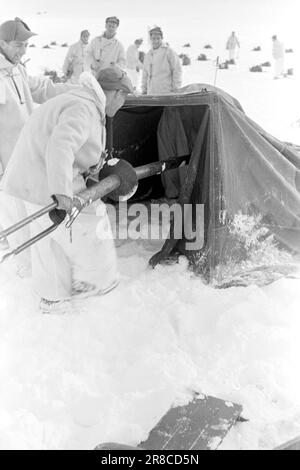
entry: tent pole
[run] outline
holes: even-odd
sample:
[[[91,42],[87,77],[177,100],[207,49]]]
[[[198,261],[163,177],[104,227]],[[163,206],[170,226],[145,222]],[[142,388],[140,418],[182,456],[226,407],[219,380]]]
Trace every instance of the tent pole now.
[[[113,117],[106,116],[106,134],[107,132],[106,139],[106,144],[108,155],[108,159],[113,158],[113,153],[114,149],[113,144]]]
[[[214,81],[214,86],[216,86],[217,74],[219,66],[219,56],[217,56],[216,63],[216,67]]]

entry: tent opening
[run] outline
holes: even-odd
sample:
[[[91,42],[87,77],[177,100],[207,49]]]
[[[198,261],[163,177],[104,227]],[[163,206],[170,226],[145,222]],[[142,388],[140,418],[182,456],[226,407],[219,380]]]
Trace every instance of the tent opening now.
[[[198,226],[203,231],[203,246],[195,251],[186,248],[189,238],[183,234],[182,238],[173,237],[172,226],[169,236],[154,263],[161,262],[176,253],[185,254],[198,270],[210,281],[227,278],[229,271],[240,276],[242,271],[252,271],[284,264],[290,253],[299,253],[299,219],[299,177],[300,165],[299,154],[293,146],[279,141],[265,131],[247,116],[238,102],[221,90],[200,84],[191,86],[181,94],[166,96],[132,96],[113,119],[113,138],[114,156],[127,160],[135,167],[172,157],[191,155],[188,164],[160,175],[140,181],[139,189],[133,199],[147,201],[165,196],[169,199],[175,199],[182,207],[191,206],[191,234],[198,233]],[[197,209],[200,204],[205,212],[199,216]],[[199,223],[200,216],[203,224]]]
[[[135,167],[156,161],[178,156],[191,155],[204,118],[207,119],[208,105],[193,105],[191,106],[154,106],[124,107],[115,116],[113,124],[113,140],[114,154],[128,161]],[[140,181],[138,190],[133,200],[156,199],[165,196],[171,199],[179,197],[180,192],[185,184],[188,165],[179,169],[171,170],[161,176],[159,175]],[[193,185],[193,193],[199,193],[203,187],[204,169],[204,153],[201,158],[197,158],[198,162],[196,170],[197,184]],[[203,149],[207,136],[207,132],[203,137]],[[200,194],[193,194],[199,203]]]

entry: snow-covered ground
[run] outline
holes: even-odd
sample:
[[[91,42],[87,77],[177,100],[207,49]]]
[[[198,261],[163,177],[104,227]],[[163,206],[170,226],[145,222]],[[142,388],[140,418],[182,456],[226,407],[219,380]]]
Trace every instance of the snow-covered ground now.
[[[91,298],[80,303],[78,312],[64,316],[42,316],[37,309],[38,301],[31,292],[30,279],[21,279],[16,275],[13,261],[0,267],[0,449],[91,449],[99,443],[112,440],[134,445],[141,441],[173,403],[188,401],[193,390],[243,404],[243,416],[251,421],[235,425],[222,444],[220,449],[270,449],[300,433],[300,385],[299,368],[300,346],[300,287],[299,272],[263,287],[255,285],[218,290],[204,284],[188,271],[185,259],[172,266],[158,266],[154,271],[147,266],[147,261],[160,247],[159,241],[127,241],[117,246],[122,281],[119,288],[102,298]],[[247,114],[278,138],[300,144],[300,129],[290,125],[300,117],[299,92],[300,71],[287,79],[272,80],[272,71],[267,69],[262,73],[249,73],[249,67],[270,59],[268,54],[251,52],[249,48],[241,52],[238,65],[218,71],[216,85],[239,99]],[[60,69],[66,49],[55,46],[49,50],[38,47],[28,50],[28,70],[37,73],[45,67]],[[184,83],[214,83],[215,67],[213,61],[199,62],[194,60],[199,50],[188,51],[193,59],[192,65],[184,68]],[[287,58],[295,68],[298,58],[296,53]],[[217,52],[209,51],[210,59],[215,59]]]

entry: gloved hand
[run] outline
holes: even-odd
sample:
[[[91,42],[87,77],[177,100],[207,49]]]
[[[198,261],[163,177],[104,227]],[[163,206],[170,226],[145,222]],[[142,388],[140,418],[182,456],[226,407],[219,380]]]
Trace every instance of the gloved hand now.
[[[181,254],[177,251],[172,253],[173,254],[163,251],[165,250],[162,250],[152,256],[149,261],[149,265],[153,268],[155,268],[157,264],[172,265],[170,264],[178,263],[178,259],[180,255]]]
[[[148,262],[150,266],[154,269],[156,265],[160,263],[165,257],[163,252],[162,250],[152,256]]]
[[[55,200],[58,202],[57,209],[62,210],[69,214],[71,213],[73,206],[73,199],[68,196],[60,194],[56,194],[52,196],[54,200]]]
[[[73,199],[65,195],[57,195],[57,194],[51,196],[54,201],[59,203],[58,204],[57,208],[56,208],[49,212],[49,216],[53,223],[58,224],[60,224],[65,218],[67,213],[70,215],[73,207]]]

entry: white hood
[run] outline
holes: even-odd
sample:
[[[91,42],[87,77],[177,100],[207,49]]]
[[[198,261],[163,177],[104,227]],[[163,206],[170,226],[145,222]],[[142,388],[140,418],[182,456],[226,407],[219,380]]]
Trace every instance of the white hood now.
[[[11,69],[18,66],[15,64],[11,63],[0,51],[0,70],[7,69]]]
[[[84,88],[86,88],[93,91],[93,93],[96,99],[96,103],[102,119],[103,119],[104,121],[105,117],[106,97],[101,86],[100,85],[93,75],[89,72],[83,72],[79,77],[79,84]]]

